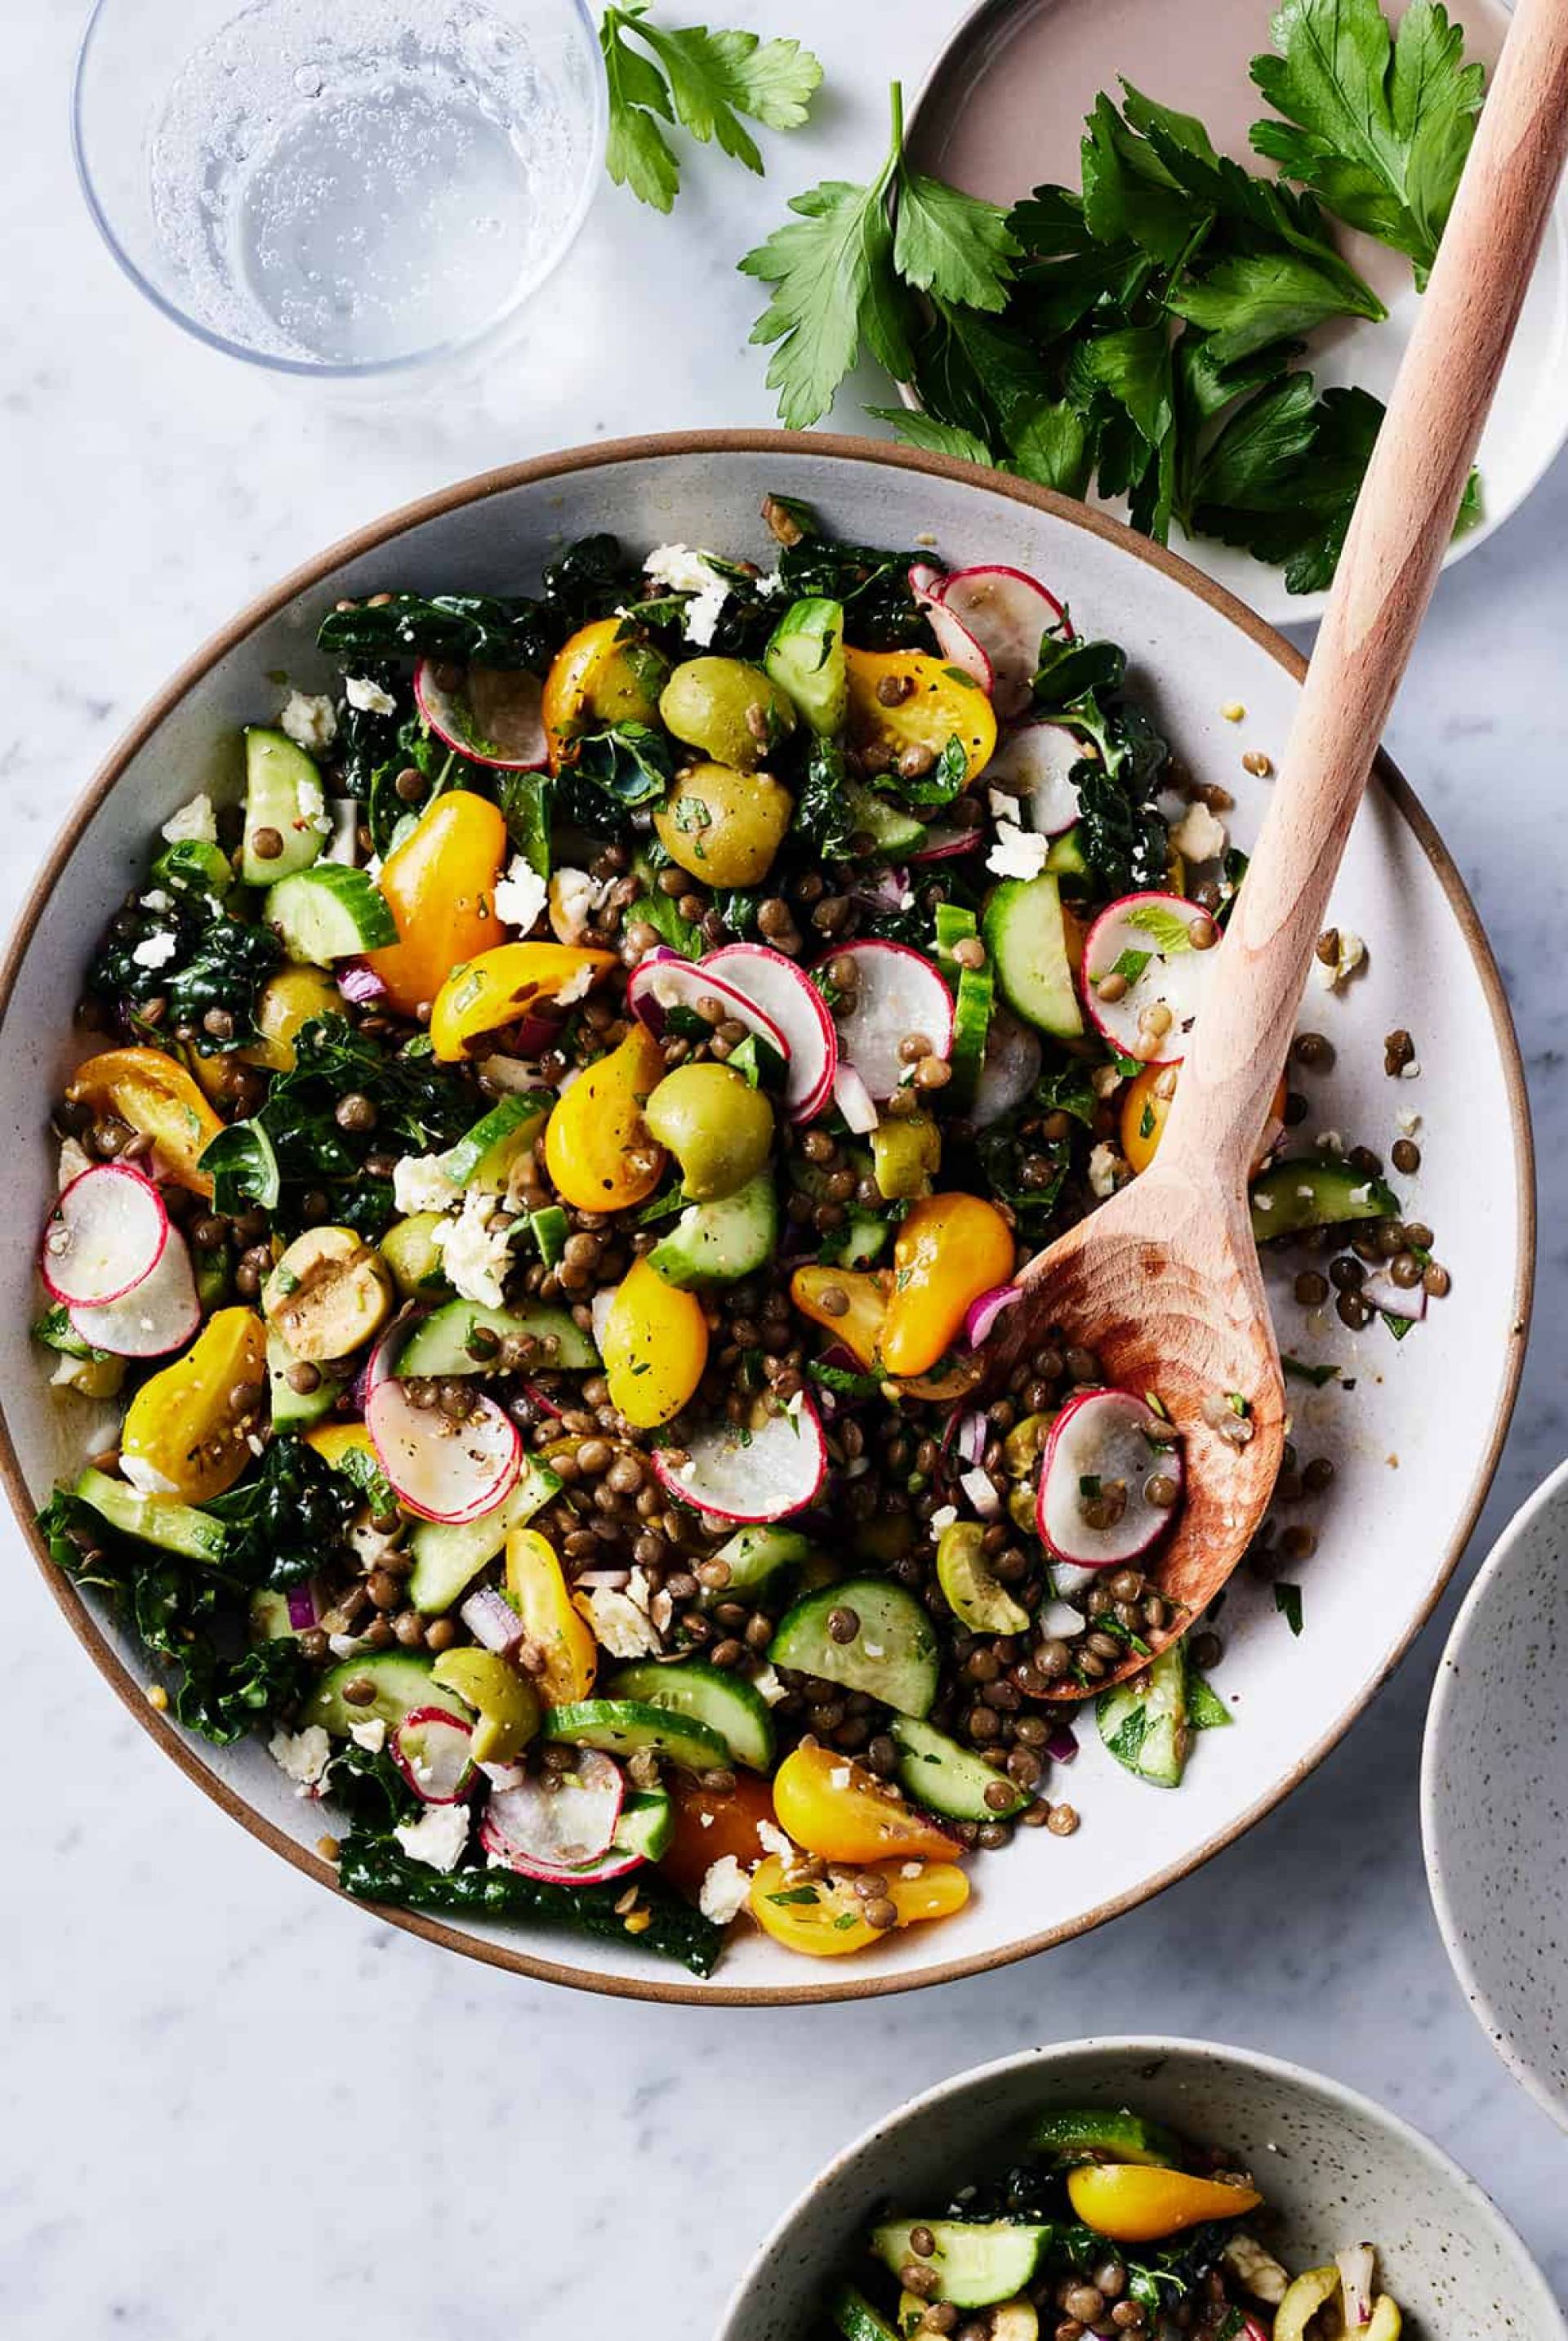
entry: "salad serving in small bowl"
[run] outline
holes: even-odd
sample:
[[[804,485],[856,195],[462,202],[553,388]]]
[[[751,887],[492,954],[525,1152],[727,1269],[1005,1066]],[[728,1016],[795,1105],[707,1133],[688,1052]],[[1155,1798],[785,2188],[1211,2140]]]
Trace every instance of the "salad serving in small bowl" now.
[[[1323,988],[1257,1150],[1254,1228],[1278,1269],[1282,1337],[1302,1401],[1275,1513],[1216,1632],[1162,1587],[1161,1550],[1183,1503],[1187,1434],[1157,1391],[1107,1388],[1091,1349],[1047,1339],[1000,1377],[987,1356],[1030,1253],[1152,1161],[1291,704],[1286,656],[1115,528],[947,466],[735,438],[530,467],[412,517],[295,585],[174,694],[62,866],[94,873],[67,929],[57,882],[13,964],[5,1098],[41,1179],[30,1379],[9,1403],[52,1570],[108,1605],[155,1715],[195,1736],[227,1793],[280,1813],[342,1886],[486,1954],[545,1971],[567,1926],[593,1979],[649,1989],[656,1959],[744,1996],[887,1987],[1069,1932],[1200,1854],[1304,1767],[1414,1628],[1480,1496],[1512,1388],[1528,1233],[1516,1165],[1499,1199],[1513,1280],[1471,1278],[1448,1241],[1458,1182],[1417,1131],[1442,1099],[1445,1040],[1519,1154],[1515,1065],[1493,974],[1431,841],[1378,805],[1318,958]],[[1434,1551],[1370,1598],[1321,1559],[1374,1492]],[[1474,1406],[1464,1437],[1433,1438],[1427,1380],[1460,1346]],[[44,1085],[19,1039],[53,986],[79,1002]],[[1245,1405],[1214,1391],[1202,1428],[1245,1441]],[[1445,1033],[1407,1029],[1440,964]]]

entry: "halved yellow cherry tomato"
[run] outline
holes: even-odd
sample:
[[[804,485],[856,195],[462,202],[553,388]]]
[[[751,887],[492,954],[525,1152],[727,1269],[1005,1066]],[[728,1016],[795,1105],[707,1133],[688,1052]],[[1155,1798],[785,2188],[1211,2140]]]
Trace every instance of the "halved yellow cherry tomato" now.
[[[1146,1170],[1157,1153],[1176,1087],[1179,1066],[1150,1064],[1129,1083],[1122,1102],[1120,1131],[1122,1151],[1135,1174]],[[1287,1081],[1282,1073],[1271,1101],[1268,1121],[1251,1165],[1254,1173],[1262,1167],[1283,1129]]]
[[[156,1165],[175,1183],[207,1197],[212,1193],[212,1180],[199,1169],[201,1156],[224,1126],[185,1067],[154,1048],[135,1046],[103,1052],[84,1062],[66,1087],[68,1100],[114,1113],[135,1132],[152,1140]]]
[[[436,799],[385,863],[378,883],[393,914],[400,941],[367,954],[367,962],[384,983],[392,1008],[412,1017],[422,1004],[432,1002],[453,968],[471,960],[501,935],[492,892],[510,852],[505,822],[497,807],[471,791],[456,790]]]
[[[307,1022],[343,1012],[343,998],[330,975],[319,969],[290,964],[278,971],[264,986],[257,1001],[254,1021],[263,1039],[237,1052],[245,1061],[283,1073],[293,1070],[296,1061],[295,1041]]]
[[[551,1180],[565,1201],[581,1210],[599,1212],[620,1210],[647,1200],[658,1184],[667,1158],[644,1124],[642,1108],[666,1071],[662,1052],[646,1026],[634,1022],[618,1047],[589,1066],[552,1108],[545,1132],[546,1163]]]
[[[527,1635],[542,1654],[543,1665],[536,1682],[548,1706],[565,1704],[587,1698],[592,1689],[597,1671],[597,1645],[591,1628],[574,1607],[558,1556],[545,1536],[531,1528],[518,1528],[509,1532],[506,1546],[505,1574],[507,1594],[522,1620]]]
[[[1262,2199],[1255,2190],[1170,2169],[1127,2164],[1086,2164],[1069,2171],[1067,2183],[1072,2207],[1086,2225],[1118,2242],[1130,2244],[1157,2240],[1210,2220],[1231,2218],[1255,2208]]]
[[[304,1443],[311,1447],[333,1469],[341,1468],[344,1459],[351,1454],[362,1454],[379,1471],[380,1466],[368,1430],[362,1421],[319,1424],[304,1431]]]
[[[539,1002],[551,1002],[587,969],[593,981],[618,963],[612,953],[552,942],[522,941],[500,944],[446,971],[433,1000],[430,1028],[433,1054],[443,1061],[459,1062],[474,1044],[530,1011]]]
[[[645,1258],[635,1261],[617,1290],[601,1329],[600,1343],[611,1402],[635,1428],[650,1429],[670,1420],[694,1395],[706,1366],[710,1337],[702,1306],[694,1294],[668,1284]]]
[[[253,1459],[246,1433],[255,1430],[264,1412],[266,1384],[266,1335],[260,1319],[250,1310],[236,1307],[219,1310],[210,1319],[188,1351],[144,1382],[134,1397],[121,1430],[121,1451],[158,1473],[172,1492],[189,1504],[203,1504],[232,1488]]]
[[[826,1329],[835,1341],[841,1343],[868,1371],[878,1370],[883,1325],[887,1313],[889,1280],[886,1273],[805,1265],[795,1271],[790,1285],[792,1301],[803,1315]],[[841,1294],[848,1305],[840,1310],[836,1303]],[[833,1307],[826,1304],[823,1295],[832,1296]]]
[[[909,651],[880,652],[847,648],[849,743],[859,753],[871,747],[895,760],[909,749],[925,749],[938,759],[953,736],[962,741],[966,757],[966,786],[988,764],[997,744],[997,722],[985,689],[961,670],[931,654]],[[889,706],[879,688],[888,683],[909,685],[904,696]]]
[[[659,697],[670,674],[669,662],[626,621],[613,615],[587,624],[571,636],[552,662],[543,686],[542,716],[549,740],[551,770],[557,772],[569,758],[571,741],[581,733],[630,721],[649,723],[657,720]]]
[[[960,1858],[960,1844],[893,1794],[867,1769],[846,1756],[823,1746],[799,1746],[784,1758],[773,1778],[774,1807],[781,1828],[808,1852],[831,1861],[879,1865],[883,1860],[918,1858],[939,1861]]]
[[[901,1225],[895,1243],[893,1288],[882,1332],[882,1361],[890,1375],[907,1376],[926,1374],[958,1340],[968,1306],[988,1290],[1009,1281],[1015,1268],[1015,1242],[1012,1229],[993,1205],[977,1197],[956,1191],[916,1200]]]
[[[886,1930],[872,1928],[865,1917],[867,1903],[849,1887],[824,1880],[810,1885],[794,1882],[783,1858],[772,1854],[759,1865],[751,1880],[748,1907],[764,1931],[786,1948],[809,1957],[830,1957],[857,1952],[881,1939]],[[951,1864],[939,1862],[923,1866],[912,1878],[895,1872],[886,1878],[885,1896],[897,1911],[898,1928],[951,1916],[965,1906],[970,1890],[965,1871]]]

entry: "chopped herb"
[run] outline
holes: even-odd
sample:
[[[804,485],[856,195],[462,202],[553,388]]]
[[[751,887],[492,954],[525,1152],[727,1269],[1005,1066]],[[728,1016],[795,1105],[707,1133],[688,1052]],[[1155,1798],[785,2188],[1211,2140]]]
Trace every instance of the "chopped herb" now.
[[[1279,1580],[1274,1585],[1274,1597],[1276,1611],[1285,1619],[1293,1636],[1299,1637],[1303,1629],[1303,1608],[1301,1588],[1294,1583]]]

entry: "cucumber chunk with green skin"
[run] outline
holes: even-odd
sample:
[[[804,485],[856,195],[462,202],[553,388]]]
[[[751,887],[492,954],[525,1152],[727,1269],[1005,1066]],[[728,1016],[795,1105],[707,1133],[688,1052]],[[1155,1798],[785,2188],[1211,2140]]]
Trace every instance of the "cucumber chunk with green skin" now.
[[[248,1610],[248,1639],[253,1644],[293,1637],[303,1629],[295,1628],[290,1618],[287,1598],[284,1594],[268,1588],[259,1588],[252,1595]]]
[[[347,1737],[353,1725],[378,1719],[393,1728],[406,1715],[422,1708],[437,1708],[462,1721],[471,1721],[472,1711],[466,1702],[432,1678],[433,1660],[424,1653],[372,1650],[357,1654],[336,1664],[321,1676],[301,1711],[303,1725],[319,1724],[333,1736]],[[356,1702],[345,1698],[347,1687],[362,1681],[372,1684],[372,1698]]]
[[[501,1505],[469,1522],[451,1523],[420,1520],[414,1527],[408,1546],[415,1565],[407,1581],[409,1600],[422,1616],[439,1615],[450,1609],[481,1569],[501,1553],[510,1530],[525,1525],[561,1491],[559,1476],[536,1458],[525,1455],[520,1474]]]
[[[938,904],[936,914],[937,957],[950,979],[957,975],[953,1033],[949,1054],[954,1104],[961,1109],[972,1102],[985,1059],[987,1041],[995,1001],[995,976],[988,961],[978,969],[959,965],[952,956],[957,943],[976,938],[979,931],[974,913],[959,905]]]
[[[338,863],[318,863],[271,886],[264,899],[263,919],[277,931],[291,960],[326,968],[336,960],[396,944],[399,933],[391,908],[364,872]]]
[[[332,1410],[344,1385],[342,1380],[318,1368],[316,1385],[307,1392],[296,1390],[288,1376],[298,1363],[275,1330],[268,1330],[266,1354],[272,1425],[274,1430],[291,1428],[298,1430],[314,1424]]]
[[[1077,1038],[1083,1031],[1083,1020],[1067,954],[1066,931],[1057,875],[1044,872],[1032,880],[1006,879],[996,889],[984,912],[982,933],[998,985],[1007,1004],[1035,1028],[1059,1038]]]
[[[422,1211],[396,1221],[380,1239],[379,1247],[403,1298],[413,1298],[423,1292],[449,1290],[440,1250],[433,1240],[433,1230],[444,1223],[442,1214]]]
[[[184,1559],[213,1564],[222,1558],[226,1532],[222,1522],[171,1496],[144,1493],[128,1484],[89,1467],[78,1479],[73,1493],[119,1532]]]
[[[1137,1778],[1168,1788],[1180,1786],[1193,1736],[1187,1708],[1185,1652],[1180,1642],[1168,1644],[1142,1676],[1102,1693],[1097,1700],[1097,1719],[1102,1741],[1115,1758]]]
[[[565,1246],[571,1233],[571,1226],[566,1212],[558,1206],[551,1205],[530,1214],[530,1227],[542,1260],[547,1267],[554,1267],[563,1256]]]
[[[775,1751],[775,1734],[767,1704],[747,1679],[702,1664],[638,1663],[620,1668],[603,1687],[608,1698],[666,1709],[705,1726],[722,1738],[733,1761],[760,1772],[770,1769]]]
[[[902,807],[854,781],[847,781],[842,794],[855,832],[866,834],[873,841],[875,855],[888,859],[901,859],[919,852],[928,843],[928,829]]]
[[[832,737],[842,730],[848,711],[848,669],[844,645],[845,613],[841,603],[828,597],[809,596],[795,601],[783,613],[768,644],[763,662],[765,671],[819,737]]]
[[[604,1698],[570,1704],[549,1709],[544,1717],[543,1738],[550,1742],[594,1748],[620,1758],[645,1749],[694,1773],[727,1768],[732,1761],[727,1741],[716,1731],[693,1718],[641,1702]]]
[[[514,1092],[501,1099],[442,1157],[442,1170],[457,1190],[473,1186],[483,1193],[504,1193],[512,1167],[541,1132],[554,1100],[552,1095],[541,1091]]]
[[[242,882],[252,887],[269,887],[316,862],[327,837],[324,792],[318,768],[311,757],[281,731],[252,727],[245,733],[246,794],[241,862]],[[278,852],[261,853],[256,840],[264,832],[282,842]]]
[[[845,2284],[839,2286],[828,2302],[829,2314],[844,2341],[899,2341],[898,2332],[880,2316],[854,2286]]]
[[[650,1264],[668,1284],[685,1290],[710,1283],[735,1282],[759,1271],[775,1256],[778,1241],[778,1204],[771,1171],[764,1169],[734,1194],[715,1201],[690,1205],[648,1256]]]
[[[645,1791],[628,1790],[611,1842],[615,1849],[639,1855],[646,1861],[656,1862],[668,1851],[674,1836],[675,1818],[673,1801],[663,1788]]]
[[[459,1299],[438,1308],[421,1322],[403,1348],[396,1368],[400,1378],[473,1374],[495,1371],[496,1352],[476,1356],[468,1345],[476,1327],[494,1333],[499,1339],[530,1337],[542,1344],[554,1340],[554,1351],[541,1350],[538,1364],[564,1371],[592,1370],[600,1361],[592,1340],[566,1310],[543,1304],[506,1310]]]
[[[1051,2225],[939,2220],[888,2222],[872,2231],[871,2250],[896,2276],[915,2258],[908,2241],[917,2225],[928,2227],[936,2248],[918,2263],[938,2278],[938,2288],[930,2297],[960,2307],[983,2308],[1011,2298],[1035,2281],[1056,2240],[1057,2229]]]
[[[1090,867],[1083,852],[1080,830],[1076,826],[1053,841],[1047,858],[1046,872],[1059,877],[1087,879],[1090,874]]]
[[[1011,1818],[1029,1801],[1027,1794],[936,1727],[906,1716],[894,1716],[888,1728],[898,1750],[897,1779],[911,1800],[943,1818],[983,1823]],[[1000,1804],[987,1800],[1000,1790],[1007,1790],[1009,1800]]]
[[[1332,1152],[1272,1163],[1252,1182],[1250,1190],[1252,1231],[1258,1243],[1322,1225],[1349,1223],[1398,1215],[1398,1200],[1384,1180],[1356,1170],[1342,1157]]]
[[[784,1570],[802,1565],[810,1557],[811,1540],[798,1531],[766,1524],[742,1527],[712,1557],[725,1563],[730,1573],[723,1588],[703,1589],[700,1600],[704,1608],[742,1594],[755,1599]]]
[[[884,1579],[850,1579],[804,1597],[785,1612],[768,1653],[773,1663],[836,1682],[846,1689],[860,1690],[905,1715],[921,1718],[928,1712],[936,1695],[938,1668],[936,1636],[927,1612],[909,1592]],[[851,1641],[839,1643],[828,1631],[828,1617],[839,1608],[854,1611],[859,1629]]]
[[[1178,2167],[1182,2158],[1181,2142],[1173,2131],[1128,2109],[1066,2108],[1046,2115],[1035,2126],[1027,2140],[1029,2151],[1048,2155],[1063,2164],[1090,2159],[1161,2167]]]

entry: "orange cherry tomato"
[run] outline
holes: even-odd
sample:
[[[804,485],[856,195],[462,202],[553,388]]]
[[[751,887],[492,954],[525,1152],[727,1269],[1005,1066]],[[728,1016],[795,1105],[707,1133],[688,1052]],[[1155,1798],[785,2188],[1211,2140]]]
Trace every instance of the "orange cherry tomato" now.
[[[706,1367],[709,1346],[708,1322],[701,1304],[694,1293],[670,1286],[644,1257],[635,1261],[615,1292],[601,1330],[600,1343],[612,1405],[636,1428],[651,1429],[671,1419],[694,1395]]]
[[[878,1369],[890,1279],[884,1273],[848,1270],[827,1267],[803,1266],[795,1271],[789,1286],[794,1305],[805,1317],[823,1327],[834,1340],[842,1344],[868,1372]],[[826,1291],[844,1295],[849,1307],[837,1312],[823,1305],[822,1296]]]
[[[433,1054],[442,1061],[456,1062],[499,1029],[516,1021],[541,1001],[551,1002],[587,970],[590,983],[617,964],[613,953],[552,942],[521,941],[498,944],[447,972],[432,1003],[430,1029]]]
[[[511,1529],[506,1541],[505,1579],[507,1595],[523,1621],[527,1634],[543,1654],[543,1668],[537,1679],[541,1695],[549,1706],[569,1704],[590,1697],[597,1673],[597,1644],[591,1628],[575,1608],[556,1551],[543,1534],[526,1527]]]
[[[134,1131],[153,1141],[156,1167],[175,1183],[207,1197],[212,1193],[212,1180],[199,1168],[201,1156],[224,1126],[185,1067],[154,1048],[136,1046],[103,1052],[83,1063],[66,1088],[67,1099],[114,1113]]]
[[[997,723],[988,695],[977,681],[937,656],[912,651],[879,652],[847,648],[849,743],[858,752],[870,746],[895,758],[911,747],[926,749],[938,758],[953,737],[960,739],[966,754],[966,785],[988,764],[997,744]],[[887,704],[880,687],[888,682],[909,686],[893,705]]]
[[[1262,2198],[1255,2190],[1172,2170],[1140,2165],[1086,2164],[1068,2172],[1067,2189],[1074,2209],[1086,2225],[1120,2243],[1130,2244],[1157,2240],[1208,2221],[1235,2217],[1257,2207]]]
[[[259,1318],[249,1309],[235,1307],[215,1311],[185,1354],[151,1377],[135,1393],[122,1426],[120,1443],[123,1456],[137,1459],[159,1475],[171,1492],[187,1504],[204,1504],[232,1488],[253,1458],[246,1433],[255,1431],[264,1413],[266,1387],[266,1333]]]
[[[854,1893],[851,1883],[838,1885],[827,1880],[798,1885],[781,1858],[772,1854],[759,1865],[751,1880],[749,1907],[763,1930],[785,1948],[809,1957],[832,1957],[858,1952],[882,1939],[886,1931],[871,1927],[865,1916],[867,1903]],[[963,1908],[970,1894],[967,1874],[955,1865],[941,1862],[922,1866],[913,1878],[895,1872],[886,1879],[885,1895],[896,1909],[898,1928],[949,1917]]]
[[[695,1898],[711,1865],[729,1856],[749,1870],[766,1853],[759,1825],[775,1822],[770,1784],[759,1775],[738,1772],[734,1792],[723,1795],[707,1788],[692,1775],[671,1770],[664,1782],[674,1806],[674,1834],[659,1867],[680,1890]]]
[[[962,1852],[958,1842],[897,1797],[868,1769],[838,1751],[820,1746],[800,1746],[785,1758],[774,1776],[773,1800],[779,1825],[806,1851],[829,1860],[871,1865],[900,1858],[958,1859]]]
[[[1135,1174],[1146,1170],[1157,1152],[1176,1087],[1179,1066],[1149,1064],[1129,1083],[1122,1101],[1120,1133],[1122,1152]],[[1283,1130],[1287,1084],[1283,1073],[1271,1100],[1268,1121],[1251,1165],[1254,1174],[1262,1168]]]
[[[551,665],[543,688],[542,716],[548,736],[551,771],[557,772],[570,758],[571,742],[581,733],[629,721],[650,723],[657,719],[659,697],[670,674],[669,662],[626,621],[611,616],[587,624],[569,638]]]
[[[458,790],[436,798],[407,838],[388,858],[378,882],[397,922],[399,942],[367,954],[367,962],[385,984],[391,1007],[406,1016],[413,1016],[422,1003],[432,1003],[453,968],[472,959],[501,936],[492,894],[509,852],[505,821],[497,807],[471,791]]]
[[[647,1200],[660,1181],[666,1156],[646,1128],[641,1110],[666,1071],[661,1050],[646,1027],[634,1022],[619,1046],[587,1067],[551,1111],[545,1132],[547,1170],[560,1195],[576,1209],[595,1211],[619,1210]]]
[[[1008,1224],[992,1204],[961,1191],[937,1195],[916,1201],[902,1222],[895,1243],[893,1285],[882,1333],[882,1361],[892,1376],[923,1375],[935,1366],[958,1338],[968,1306],[988,1290],[1011,1280],[1015,1261],[1015,1239]]]

